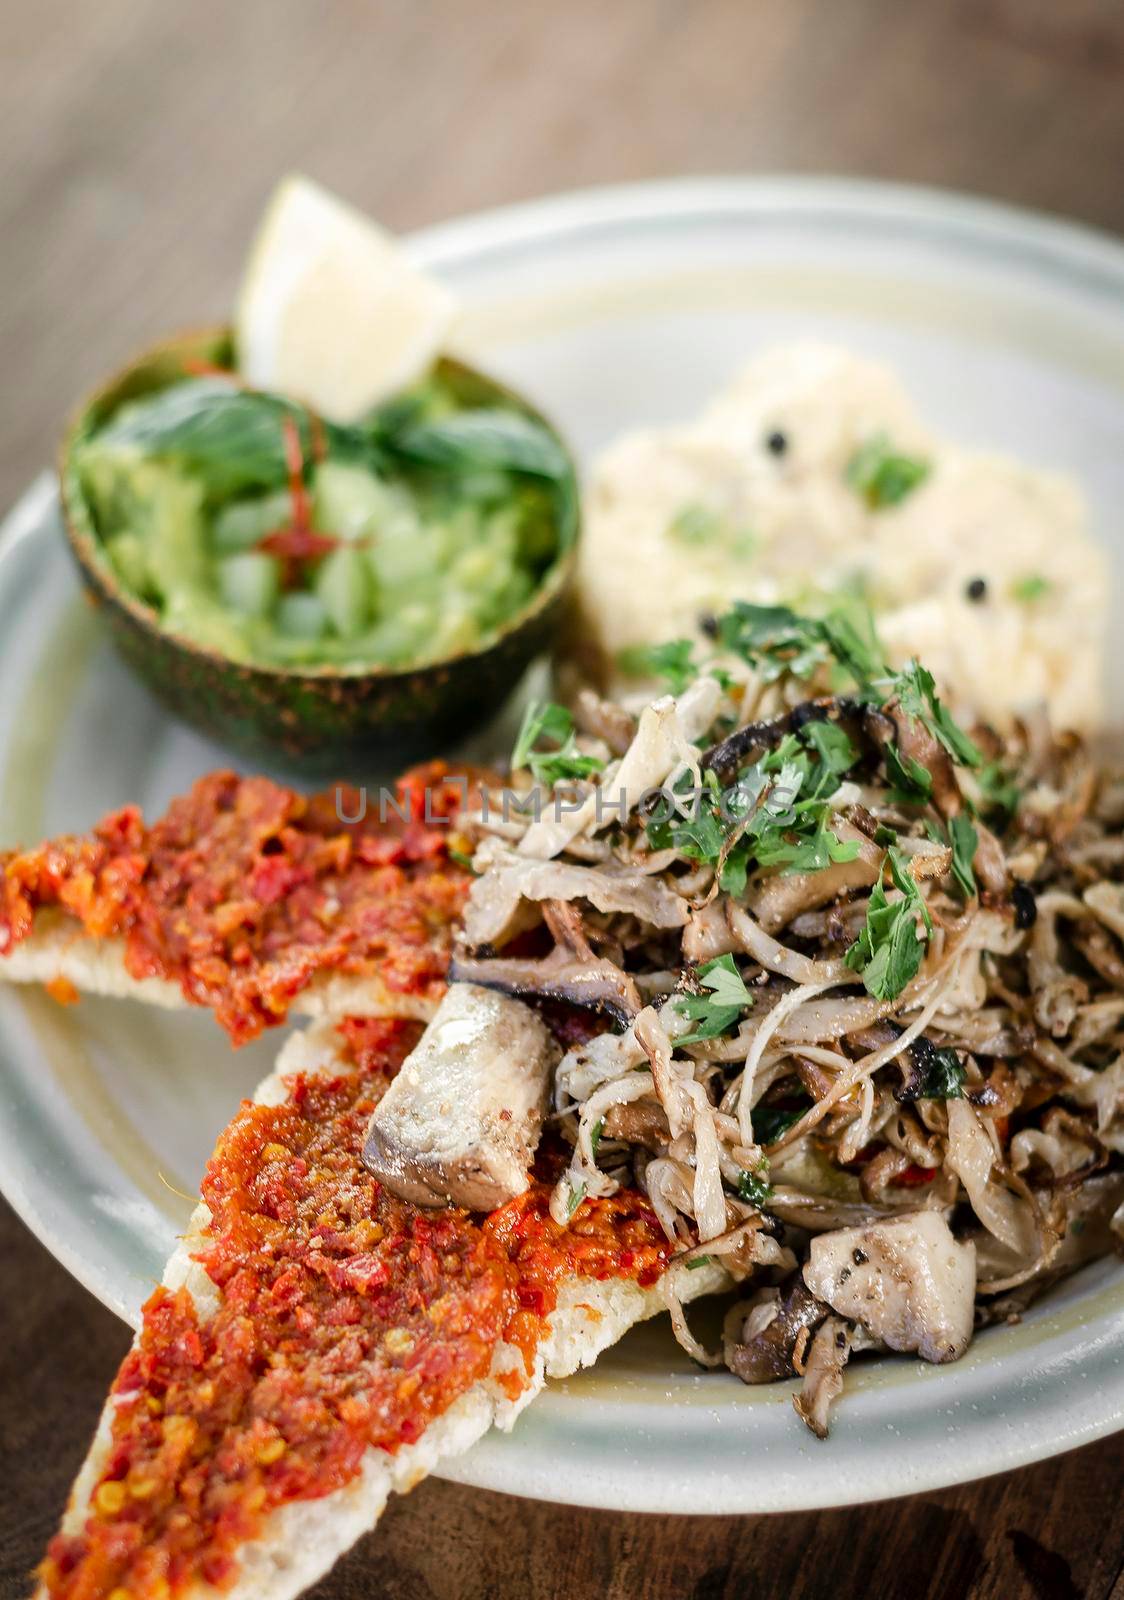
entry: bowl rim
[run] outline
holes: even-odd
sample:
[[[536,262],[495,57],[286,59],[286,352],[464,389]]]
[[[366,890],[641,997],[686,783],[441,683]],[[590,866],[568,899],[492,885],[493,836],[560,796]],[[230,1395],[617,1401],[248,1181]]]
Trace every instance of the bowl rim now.
[[[229,669],[270,682],[322,684],[326,682],[405,684],[419,674],[483,660],[543,615],[563,596],[573,577],[582,529],[582,503],[578,465],[570,444],[555,423],[519,391],[469,362],[443,352],[436,359],[441,366],[483,380],[495,391],[547,428],[564,452],[578,487],[568,539],[528,601],[477,648],[396,667],[375,664],[350,670],[331,663],[297,668],[234,658],[163,626],[153,608],[130,592],[97,553],[98,538],[72,470],[72,455],[92,410],[113,397],[143,367],[175,352],[177,347],[208,342],[233,344],[234,332],[231,324],[217,323],[189,327],[153,341],[85,394],[70,412],[55,456],[62,526],[74,558],[101,601],[117,606],[147,635],[217,669]],[[72,497],[81,500],[87,526],[76,516]]]

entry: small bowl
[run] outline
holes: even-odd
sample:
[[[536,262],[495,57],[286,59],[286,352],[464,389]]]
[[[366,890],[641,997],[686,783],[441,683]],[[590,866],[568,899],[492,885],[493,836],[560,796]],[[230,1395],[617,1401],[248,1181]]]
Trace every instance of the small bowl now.
[[[186,363],[233,368],[233,339],[228,328],[181,335],[157,345],[96,391],[79,409],[66,434],[60,451],[61,502],[68,541],[88,590],[102,609],[120,654],[162,701],[192,726],[249,756],[268,759],[313,776],[417,759],[458,742],[497,713],[532,660],[553,645],[573,570],[579,513],[560,510],[557,554],[532,598],[477,650],[413,668],[272,667],[239,662],[166,630],[154,608],[128,592],[117,577],[94,524],[76,465],[76,448],[125,401],[166,386],[183,378]],[[466,365],[443,357],[438,368],[454,390],[467,401],[514,405],[558,436],[547,420],[520,396]]]

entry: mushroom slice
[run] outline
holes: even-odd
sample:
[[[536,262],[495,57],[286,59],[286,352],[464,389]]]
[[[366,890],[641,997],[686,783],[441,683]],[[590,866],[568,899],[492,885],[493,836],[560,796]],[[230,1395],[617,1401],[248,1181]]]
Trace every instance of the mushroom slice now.
[[[505,957],[486,958],[473,956],[467,952],[455,951],[450,967],[451,979],[514,996],[522,995],[563,1000],[583,1008],[606,1012],[626,1026],[641,1009],[642,1002],[634,981],[616,965],[604,958],[585,960],[558,945],[550,955],[540,959]]]
[[[830,1316],[820,1324],[813,1338],[807,1355],[802,1389],[792,1400],[797,1413],[819,1439],[828,1437],[830,1408],[843,1390],[843,1372],[852,1348],[852,1329],[840,1317]]]
[[[372,1116],[363,1153],[364,1166],[401,1198],[421,1206],[459,1205],[475,1211],[491,1211],[528,1188],[528,1174],[547,1107],[551,1076],[562,1052],[537,1013],[522,1002],[472,984],[452,984],[415,1050],[410,1054]]]
[[[758,1293],[748,1307],[738,1338],[730,1342],[726,1350],[727,1365],[742,1381],[751,1385],[772,1382],[793,1376],[813,1334],[827,1315],[829,1308],[812,1295],[797,1273],[786,1286],[766,1288]]]
[[[956,1360],[966,1348],[972,1333],[976,1270],[974,1245],[957,1243],[940,1213],[925,1209],[863,1228],[842,1230],[813,1237],[803,1276],[810,1291],[844,1317],[861,1323],[869,1333],[896,1351],[915,1351],[932,1363]]]

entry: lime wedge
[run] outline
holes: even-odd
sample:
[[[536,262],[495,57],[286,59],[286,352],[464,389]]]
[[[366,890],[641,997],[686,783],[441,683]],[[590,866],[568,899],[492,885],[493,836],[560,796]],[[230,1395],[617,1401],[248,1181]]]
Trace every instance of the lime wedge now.
[[[330,420],[348,423],[424,374],[441,349],[456,309],[451,293],[412,264],[391,234],[311,181],[295,175],[282,181],[271,200],[253,244],[240,292],[236,321],[240,371],[250,384],[302,399]]]

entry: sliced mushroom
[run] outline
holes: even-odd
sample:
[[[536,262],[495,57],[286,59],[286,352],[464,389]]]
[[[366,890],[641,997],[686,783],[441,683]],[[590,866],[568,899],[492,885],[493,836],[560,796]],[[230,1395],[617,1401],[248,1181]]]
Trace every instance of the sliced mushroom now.
[[[876,883],[881,873],[884,852],[850,822],[836,816],[833,823],[834,832],[842,841],[858,843],[858,854],[853,860],[834,863],[820,871],[801,873],[772,872],[756,878],[745,902],[761,927],[769,934],[777,933],[788,925],[798,913],[824,906],[851,889],[869,887]]]
[[[810,1291],[840,1314],[863,1325],[867,1331],[896,1351],[915,1351],[929,1361],[940,1364],[960,1357],[971,1338],[976,1277],[975,1249],[971,1244],[958,1244],[939,1212],[926,1209],[869,1226],[818,1235],[812,1239],[803,1277]]]
[[[473,984],[511,996],[539,997],[565,1000],[582,1007],[606,1012],[625,1024],[641,1010],[643,1002],[633,980],[615,964],[603,957],[589,961],[576,956],[568,949],[557,947],[550,955],[541,959],[506,957],[486,958],[473,956],[465,951],[455,952],[450,967],[450,977],[454,982]]]
[[[453,983],[415,1050],[409,1055],[372,1116],[363,1153],[363,1164],[398,1196],[421,1206],[460,1205],[472,1210],[490,1211],[524,1191],[547,1106],[551,1076],[562,1052],[537,1013],[523,1003],[471,984]]]
[[[830,1407],[842,1393],[843,1383],[842,1374],[852,1348],[852,1329],[839,1317],[829,1316],[819,1327],[812,1341],[805,1365],[803,1386],[799,1394],[792,1396],[795,1411],[819,1439],[827,1438]]]
[[[600,911],[633,915],[650,927],[669,929],[684,927],[688,916],[688,904],[660,879],[616,865],[592,867],[557,860],[543,861],[522,856],[495,844],[487,847],[486,871],[473,882],[465,912],[464,927],[467,944],[499,946],[526,924],[526,902],[584,900]]]
[[[794,1376],[797,1370],[793,1357],[802,1358],[804,1346],[830,1310],[815,1297],[796,1273],[783,1289],[771,1288],[760,1291],[750,1303],[741,1331],[741,1339],[730,1342],[726,1353],[727,1363],[732,1371],[747,1384],[767,1383]]]

